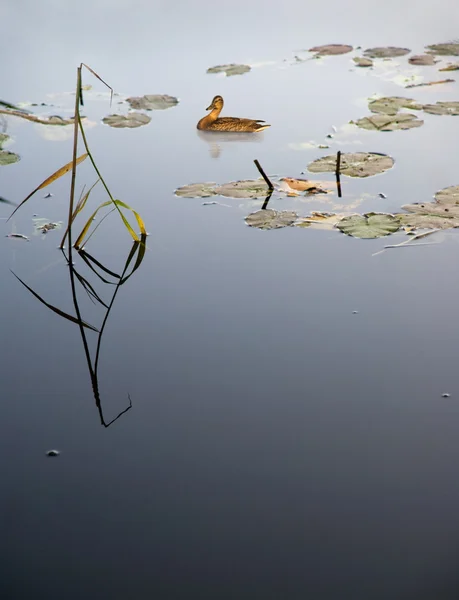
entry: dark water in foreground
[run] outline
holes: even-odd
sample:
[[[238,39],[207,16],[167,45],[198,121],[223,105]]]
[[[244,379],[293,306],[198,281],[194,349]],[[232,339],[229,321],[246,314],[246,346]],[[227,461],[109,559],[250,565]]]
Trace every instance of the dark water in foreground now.
[[[247,228],[242,219],[262,202],[216,198],[227,206],[203,206],[200,199],[175,198],[173,189],[194,181],[227,181],[258,176],[252,161],[257,157],[269,173],[298,177],[310,161],[328,151],[298,148],[308,140],[322,141],[330,128],[367,114],[365,98],[374,93],[404,95],[403,88],[388,80],[350,72],[349,58],[291,66],[296,51],[319,43],[340,42],[363,46],[406,45],[419,54],[425,44],[454,39],[454,2],[419,5],[416,13],[389,1],[384,9],[400,17],[377,20],[362,3],[346,14],[338,2],[312,10],[290,2],[261,11],[235,3],[223,28],[213,5],[122,3],[80,3],[78,10],[49,1],[44,6],[7,4],[9,48],[23,40],[3,77],[3,97],[9,101],[51,101],[45,94],[73,90],[75,65],[84,59],[123,94],[166,93],[180,97],[178,108],[153,113],[150,126],[130,131],[101,127],[100,118],[111,111],[106,100],[89,95],[85,114],[98,125],[88,129],[91,147],[115,194],[140,211],[150,233],[144,264],[119,291],[103,337],[98,381],[106,420],[114,418],[132,397],[133,408],[107,429],[100,426],[78,328],[45,309],[10,273],[10,268],[51,303],[73,313],[67,267],[57,248],[63,230],[33,237],[32,215],[65,221],[69,180],[55,182],[50,199],[39,193],[8,223],[1,221],[0,260],[3,346],[2,371],[0,597],[7,599],[211,599],[453,599],[458,597],[459,493],[459,425],[457,232],[438,234],[436,246],[391,250],[373,257],[388,241],[360,241],[336,233],[289,228],[268,232]],[[406,202],[427,200],[440,188],[457,184],[457,120],[426,115],[423,128],[388,134],[359,134],[341,149],[389,152],[397,161],[390,173],[355,184],[344,179],[345,192],[372,194],[357,210],[396,210]],[[10,120],[7,127],[22,161],[0,169],[0,195],[18,201],[54,170],[71,159],[71,139],[43,139],[56,133],[34,124]],[[195,124],[216,92],[225,96],[229,114],[264,118],[274,125],[256,141],[213,142],[197,135]],[[120,273],[130,249],[129,238],[114,218],[105,221],[87,249],[109,268]],[[204,74],[207,67],[224,62],[269,63],[246,75],[224,79]],[[458,84],[448,88],[411,91],[421,102],[459,99]],[[271,201],[272,209],[335,210],[335,206],[286,198]],[[82,296],[83,318],[98,326],[104,313]],[[13,230],[31,236],[31,242],[3,237]],[[81,184],[95,181],[88,165],[83,166]],[[439,76],[435,67],[418,70],[429,80]],[[57,459],[44,456],[51,447],[62,451]],[[71,107],[71,100],[59,96],[55,105]],[[8,217],[11,208],[1,203],[0,218]],[[98,284],[99,293],[109,299],[110,288]],[[39,14],[48,15],[40,29],[35,28]],[[93,206],[105,199],[96,191]]]

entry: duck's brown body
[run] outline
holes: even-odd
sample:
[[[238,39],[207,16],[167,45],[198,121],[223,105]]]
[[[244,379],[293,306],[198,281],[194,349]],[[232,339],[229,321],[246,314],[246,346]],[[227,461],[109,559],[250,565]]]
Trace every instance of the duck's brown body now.
[[[200,120],[197,125],[198,130],[237,132],[259,132],[271,126],[265,123],[265,121],[241,118],[229,117],[218,117],[224,105],[223,98],[220,96],[215,96],[211,104],[206,110],[211,110],[211,112]]]

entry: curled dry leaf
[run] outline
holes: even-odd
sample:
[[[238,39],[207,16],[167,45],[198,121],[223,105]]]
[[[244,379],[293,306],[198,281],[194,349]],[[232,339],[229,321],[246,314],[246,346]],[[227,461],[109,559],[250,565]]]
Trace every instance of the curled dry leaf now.
[[[325,212],[313,211],[310,216],[303,217],[299,217],[294,224],[295,226],[303,228],[322,229],[330,230],[334,229],[339,222],[343,219],[344,215],[332,213]]]
[[[290,189],[300,192],[306,192],[310,194],[330,193],[331,190],[324,188],[324,182],[317,182],[305,179],[298,179],[285,177],[280,179],[280,181],[285,183]]]

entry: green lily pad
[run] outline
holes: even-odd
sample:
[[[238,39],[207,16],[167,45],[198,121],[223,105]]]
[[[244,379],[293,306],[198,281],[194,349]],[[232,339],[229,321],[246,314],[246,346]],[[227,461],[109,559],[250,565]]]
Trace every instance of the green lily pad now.
[[[292,226],[297,218],[297,214],[292,211],[277,211],[270,209],[263,210],[260,210],[250,214],[245,218],[246,224],[252,227],[264,230],[275,229]]]
[[[134,128],[142,126],[147,124],[151,121],[150,117],[142,113],[134,112],[125,115],[115,114],[104,117],[102,120],[105,124],[115,128]]]
[[[428,53],[436,55],[442,55],[446,56],[451,55],[459,56],[459,43],[443,43],[441,44],[435,44],[427,46],[428,50]]]
[[[366,49],[364,52],[364,55],[371,58],[388,58],[402,56],[408,54],[411,50],[406,48],[396,47],[388,46],[390,47],[378,47]]]
[[[376,175],[384,172],[393,167],[394,161],[390,156],[378,153],[367,153],[362,152],[358,153],[345,153],[341,154],[341,162],[340,173],[352,177],[367,177]],[[307,168],[311,172],[315,173],[330,172],[335,172],[336,168],[336,155],[330,155],[318,159],[309,164]]]
[[[388,214],[372,213],[368,213],[363,215],[351,215],[343,218],[336,226],[339,230],[347,235],[363,239],[373,239],[389,235],[396,232],[400,227],[400,222],[395,216]]]
[[[261,179],[257,180],[244,180],[227,183],[220,186],[215,189],[215,194],[227,197],[238,198],[256,198],[268,196],[269,189],[266,183]]]
[[[324,56],[339,55],[351,52],[353,49],[353,47],[349,45],[335,44],[330,44],[326,45],[317,46],[313,47],[308,50],[310,52],[314,52],[318,56]]]
[[[395,115],[390,115],[376,114],[372,116],[362,118],[355,122],[355,125],[361,128],[374,131],[387,131],[404,130],[421,126],[425,123],[415,115],[408,113],[399,113]]]
[[[403,226],[415,229],[449,229],[459,227],[459,220],[456,218],[446,218],[439,215],[425,214],[411,214],[401,213],[395,215]]]
[[[227,77],[231,76],[244,74],[250,71],[251,67],[247,65],[237,64],[233,64],[219,65],[209,68],[205,71],[209,74],[221,73],[225,73]]]
[[[167,95],[145,95],[141,97],[132,97],[125,99],[130,105],[133,109],[156,110],[164,110],[177,105],[179,102],[177,98]]]
[[[10,138],[11,137],[6,134],[0,133],[0,150],[4,143],[10,139]]]
[[[175,195],[180,197],[193,198],[203,198],[210,197],[215,195],[215,189],[216,183],[212,182],[206,182],[204,183],[196,183],[183,186],[175,190]]]
[[[442,189],[435,194],[435,199],[437,203],[444,204],[451,204],[449,205],[459,204],[459,185],[454,186],[450,186]]]
[[[394,96],[392,97],[383,97],[372,100],[368,103],[368,107],[371,112],[389,115],[395,115],[403,108],[414,110],[420,110],[423,108],[422,104],[417,103],[414,99]]]
[[[12,152],[7,151],[3,150],[0,150],[0,166],[4,166],[18,162],[20,160],[20,156]]]
[[[423,110],[428,113],[432,114],[441,115],[459,115],[459,101],[454,101],[452,102],[438,102],[435,104],[427,104],[423,106]]]
[[[354,57],[353,60],[357,67],[371,67],[373,66],[373,62],[371,59],[363,57]]]
[[[431,66],[439,62],[435,60],[432,54],[424,54],[422,55],[415,55],[409,58],[408,61],[410,64],[420,66]]]

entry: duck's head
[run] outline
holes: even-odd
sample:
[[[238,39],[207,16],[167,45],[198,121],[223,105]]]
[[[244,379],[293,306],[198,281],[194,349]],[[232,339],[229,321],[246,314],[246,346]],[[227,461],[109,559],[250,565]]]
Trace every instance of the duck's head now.
[[[212,110],[217,109],[221,110],[223,107],[224,102],[222,96],[218,95],[213,98],[212,103],[205,109],[208,110]]]

